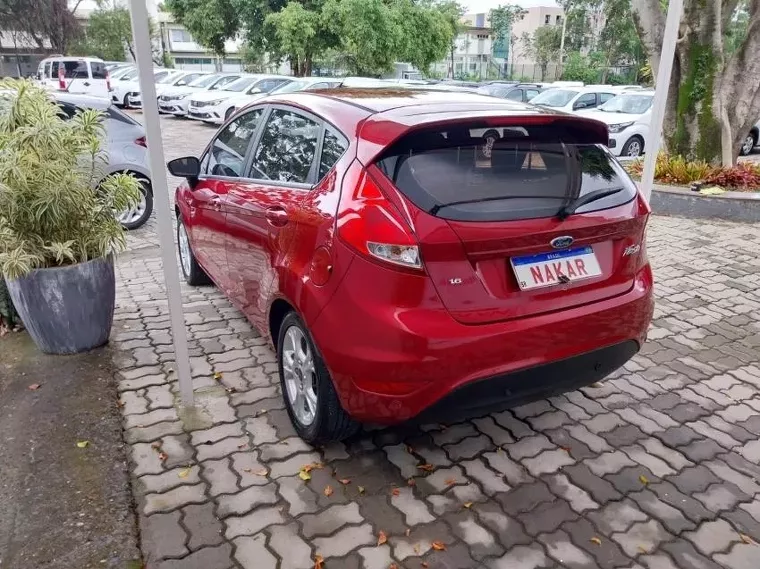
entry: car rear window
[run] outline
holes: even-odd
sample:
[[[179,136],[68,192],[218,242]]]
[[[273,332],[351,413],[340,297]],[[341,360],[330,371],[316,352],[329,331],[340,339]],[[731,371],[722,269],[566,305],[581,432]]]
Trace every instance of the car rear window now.
[[[566,124],[523,127],[455,126],[415,132],[396,143],[383,154],[377,164],[389,179],[418,207],[441,218],[465,221],[502,221],[556,216],[563,207],[581,196],[600,190],[621,190],[577,208],[578,213],[610,208],[628,202],[636,196],[635,184],[603,145],[591,143],[594,139],[581,125],[571,126]]]
[[[118,109],[112,105],[108,109],[107,113],[108,117],[114,120],[125,123],[131,125],[139,125],[140,123]]]
[[[108,72],[106,66],[103,62],[97,62],[93,61],[89,63],[92,75],[92,79],[106,79]]]
[[[58,77],[59,67],[63,65],[65,79],[88,79],[89,77],[87,66],[87,62],[84,60],[79,60],[77,61],[54,61],[52,65],[52,76],[56,78]]]

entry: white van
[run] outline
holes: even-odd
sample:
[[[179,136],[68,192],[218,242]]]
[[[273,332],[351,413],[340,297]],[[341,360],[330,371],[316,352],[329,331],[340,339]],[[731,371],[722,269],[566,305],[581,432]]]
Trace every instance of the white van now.
[[[84,94],[99,97],[109,98],[110,77],[104,61],[98,58],[84,57],[74,57],[52,56],[41,61],[38,68],[38,78],[45,87],[52,90],[60,90],[75,94]]]

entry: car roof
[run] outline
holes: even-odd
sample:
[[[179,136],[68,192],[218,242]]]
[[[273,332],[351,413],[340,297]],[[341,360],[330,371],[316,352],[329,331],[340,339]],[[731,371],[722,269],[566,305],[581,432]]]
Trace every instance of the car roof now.
[[[60,91],[51,93],[55,101],[71,104],[77,106],[92,108],[100,110],[107,110],[112,104],[109,98],[102,97],[98,97],[87,95],[69,93]]]

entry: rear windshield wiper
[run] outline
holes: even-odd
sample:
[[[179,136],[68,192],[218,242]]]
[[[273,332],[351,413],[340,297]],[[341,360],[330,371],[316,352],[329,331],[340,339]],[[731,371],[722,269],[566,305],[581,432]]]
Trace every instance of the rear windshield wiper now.
[[[605,188],[593,191],[579,197],[566,205],[558,212],[557,216],[560,220],[564,220],[569,216],[576,212],[576,210],[585,205],[601,199],[618,193],[624,190],[623,186],[615,188]]]
[[[498,201],[512,199],[530,199],[538,197],[543,197],[533,194],[529,195],[521,195],[497,196],[452,202],[443,204],[437,204],[431,208],[430,207],[429,214],[436,215],[441,209],[459,205],[468,204],[480,203],[492,201]],[[546,198],[555,199],[562,199],[564,198],[553,196],[546,196]]]

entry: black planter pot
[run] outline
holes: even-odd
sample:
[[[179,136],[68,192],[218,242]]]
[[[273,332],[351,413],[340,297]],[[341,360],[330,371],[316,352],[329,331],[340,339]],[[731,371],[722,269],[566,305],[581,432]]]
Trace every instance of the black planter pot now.
[[[112,324],[115,304],[115,279],[113,259],[109,257],[65,267],[38,269],[20,278],[7,281],[9,292],[24,325],[38,347],[45,353],[58,354],[67,354],[85,351],[105,344],[108,340]]]

